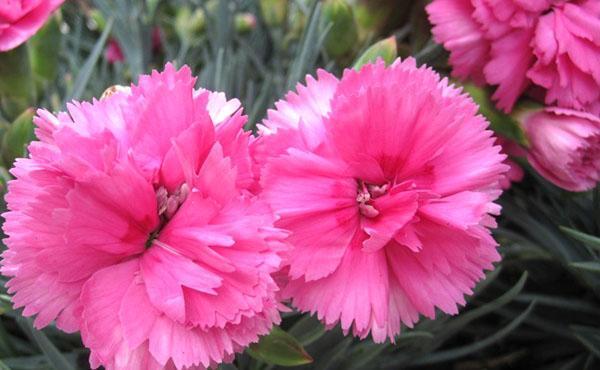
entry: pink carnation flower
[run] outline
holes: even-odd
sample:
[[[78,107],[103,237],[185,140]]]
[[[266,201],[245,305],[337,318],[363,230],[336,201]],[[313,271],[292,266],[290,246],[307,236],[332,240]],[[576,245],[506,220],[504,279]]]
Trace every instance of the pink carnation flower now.
[[[102,101],[68,104],[68,111],[55,115],[40,110],[36,120],[38,140],[30,145],[30,158],[17,160],[7,196],[9,211],[4,214],[7,251],[3,253],[2,273],[11,278],[7,285],[16,307],[24,307],[24,316],[36,315],[35,324],[40,329],[55,320],[58,327],[68,332],[80,330],[84,344],[91,349],[90,364],[95,368],[101,365],[108,369],[163,369],[203,368],[231,359],[235,352],[269,332],[273,323],[279,320],[275,295],[277,287],[270,274],[278,270],[280,262],[278,254],[284,234],[273,226],[273,216],[268,206],[247,190],[253,183],[248,145],[249,135],[241,130],[247,118],[242,115],[237,101],[226,101],[223,95],[194,89],[195,80],[186,66],[177,72],[169,63],[164,72],[140,77],[139,84],[128,90],[119,89]]]
[[[493,97],[497,102],[498,107],[509,112],[518,98],[533,84],[545,89],[545,100],[547,104],[557,103],[561,106],[600,113],[600,63],[594,62],[600,50],[600,2],[593,0],[443,0],[434,0],[427,8],[430,20],[434,24],[433,33],[437,41],[445,46],[450,52],[450,62],[453,67],[453,75],[462,79],[470,78],[478,84],[498,85]]]
[[[17,47],[34,35],[44,24],[52,12],[62,4],[65,0],[4,0],[0,2],[0,51],[7,51]]]
[[[324,71],[318,71],[318,80],[307,76],[307,84],[277,103],[260,129],[261,136],[253,145],[256,161],[265,165],[261,182],[264,197],[281,218],[275,225],[290,231],[289,243],[294,247],[288,255],[289,281],[282,292],[301,310],[315,313],[329,327],[340,323],[343,330],[364,338],[370,333],[379,343],[399,333],[401,322],[410,327],[418,320],[419,314],[434,317],[436,307],[447,313],[456,314],[475,284],[500,258],[489,229],[495,225],[493,215],[499,213],[500,207],[493,203],[500,193],[499,182],[507,168],[484,119],[476,114],[477,106],[467,97],[430,69],[417,68],[413,58],[386,68],[382,62],[365,66],[360,71],[346,70],[341,81]]]
[[[591,189],[600,181],[600,118],[593,115],[572,110],[557,108],[547,108],[528,112],[520,116],[521,123],[531,145],[527,157],[530,164],[544,177],[559,187],[572,191],[583,191]]]

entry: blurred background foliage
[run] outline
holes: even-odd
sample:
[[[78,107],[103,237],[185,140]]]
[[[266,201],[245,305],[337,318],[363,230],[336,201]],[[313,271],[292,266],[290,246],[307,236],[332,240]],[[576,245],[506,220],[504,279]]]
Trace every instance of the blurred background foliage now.
[[[240,99],[250,120],[247,129],[252,130],[274,103],[319,66],[340,76],[344,68],[359,66],[379,56],[389,62],[396,57],[414,56],[419,63],[425,63],[447,75],[446,52],[433,42],[424,9],[426,0],[219,0],[69,0],[34,38],[15,50],[0,55],[0,189],[4,193],[13,159],[26,155],[26,144],[34,138],[32,120],[35,106],[62,111],[70,100],[98,98],[109,85],[134,83],[138,75],[163,66],[166,61],[189,65],[199,78],[198,86],[226,92],[228,97]],[[414,329],[405,328],[395,344],[378,345],[346,336],[337,329],[325,331],[315,318],[294,312],[285,314],[282,326],[222,369],[268,370],[292,366],[299,369],[456,369],[600,369],[600,191],[570,194],[546,182],[523,164],[527,173],[523,182],[514,185],[501,198],[503,211],[496,234],[504,260],[478,287],[459,316],[438,315],[437,320],[422,320]],[[77,334],[65,334],[52,327],[36,332],[29,321],[11,308],[9,297],[3,291],[0,295],[0,369],[88,369],[87,354]],[[482,109],[500,130],[506,118]]]

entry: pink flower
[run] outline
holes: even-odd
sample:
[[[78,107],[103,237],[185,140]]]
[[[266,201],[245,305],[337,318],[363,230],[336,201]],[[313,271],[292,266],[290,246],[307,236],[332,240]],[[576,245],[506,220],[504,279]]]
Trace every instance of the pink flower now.
[[[437,41],[443,44],[450,52],[450,62],[453,67],[453,75],[462,79],[470,78],[478,84],[498,85],[493,97],[497,102],[498,107],[509,112],[520,95],[533,85],[544,87],[546,104],[555,104],[570,108],[600,112],[600,63],[594,62],[600,51],[600,9],[600,4],[595,0],[434,0],[427,8],[430,20],[434,24],[433,33]]]
[[[129,90],[117,89],[105,100],[67,105],[69,110],[55,116],[46,111],[39,111],[36,121],[39,140],[30,145],[30,158],[19,159],[12,171],[17,179],[10,183],[7,197],[9,212],[4,214],[7,251],[3,253],[2,273],[12,278],[7,284],[16,307],[24,307],[24,316],[36,315],[35,326],[40,328],[55,320],[58,327],[68,332],[80,330],[84,344],[91,350],[90,364],[95,368],[101,365],[108,369],[163,369],[203,368],[232,359],[234,353],[269,331],[273,323],[279,321],[275,294],[277,287],[270,274],[279,269],[283,232],[273,227],[274,218],[268,206],[247,190],[253,183],[248,145],[249,135],[241,130],[247,118],[242,115],[237,101],[226,101],[222,95],[193,89],[195,80],[186,66],[177,72],[169,63],[164,72],[140,77],[139,84]]]
[[[125,59],[120,46],[118,42],[114,39],[110,39],[105,50],[105,57],[109,63],[113,64],[119,62],[123,62]]]
[[[600,116],[600,3],[596,0],[567,3],[540,17],[532,45],[537,60],[527,75],[533,82],[548,89],[545,99],[546,104],[588,111]]]
[[[105,57],[109,63],[113,64],[119,62],[125,61],[125,57],[122,50],[120,45],[116,39],[111,38],[108,42],[105,51]],[[151,32],[151,37],[152,53],[158,53],[161,51],[162,47],[161,31],[159,27],[154,27]]]
[[[531,145],[527,156],[529,163],[545,178],[559,187],[572,191],[584,191],[593,188],[600,179],[600,118],[593,115],[577,111],[553,107],[527,112],[519,118]]]
[[[476,115],[477,107],[470,99],[429,69],[417,68],[413,58],[386,68],[382,62],[365,66],[360,71],[346,70],[341,81],[324,71],[318,71],[318,81],[307,76],[307,85],[278,103],[260,130],[261,136],[253,145],[256,160],[265,166],[261,178],[262,195],[281,218],[275,225],[290,231],[289,280],[282,292],[301,310],[315,313],[329,327],[340,323],[343,330],[364,338],[370,333],[379,343],[399,333],[401,322],[411,327],[421,314],[434,318],[436,307],[450,314],[458,313],[457,304],[465,304],[463,295],[472,293],[473,286],[500,257],[489,231],[495,224],[491,214],[498,214],[501,208],[493,203],[500,193],[499,182],[507,168],[484,119]]]
[[[52,12],[62,4],[65,0],[9,0],[0,2],[0,52],[10,50],[20,45],[36,33],[44,24]]]

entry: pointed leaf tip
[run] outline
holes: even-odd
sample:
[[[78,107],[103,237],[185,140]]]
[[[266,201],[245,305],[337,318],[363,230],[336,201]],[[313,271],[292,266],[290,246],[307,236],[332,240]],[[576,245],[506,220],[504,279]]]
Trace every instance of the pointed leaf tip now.
[[[259,342],[251,345],[247,350],[248,354],[254,358],[268,363],[273,365],[286,366],[297,366],[312,363],[313,359],[305,350],[301,344],[292,336],[278,327],[274,327],[268,335],[261,337]]]

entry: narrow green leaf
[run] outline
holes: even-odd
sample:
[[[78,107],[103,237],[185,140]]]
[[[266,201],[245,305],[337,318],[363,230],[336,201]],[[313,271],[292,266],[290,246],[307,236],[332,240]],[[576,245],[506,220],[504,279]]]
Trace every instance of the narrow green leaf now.
[[[449,332],[456,332],[474,320],[492,312],[512,301],[523,289],[527,280],[528,275],[525,271],[515,285],[499,297],[492,301],[477,308],[464,313],[451,320],[445,327],[445,329],[442,333]],[[443,338],[443,334],[438,336]]]
[[[340,368],[341,363],[348,355],[348,350],[352,343],[352,337],[347,336],[333,347],[333,348],[324,355],[321,361],[316,365],[314,370],[336,370]]]
[[[352,346],[351,353],[346,358],[342,367],[347,370],[369,370],[373,369],[373,364],[387,348],[391,347],[387,345],[378,344],[366,341],[364,341],[356,345]]]
[[[73,366],[53,344],[43,332],[35,329],[32,325],[30,320],[25,318],[19,317],[17,321],[19,325],[30,339],[31,341],[35,342],[46,357],[53,369],[58,370],[74,370]]]
[[[392,63],[397,57],[397,44],[394,36],[381,40],[368,48],[356,61],[353,66],[354,70],[358,70],[366,64],[374,62],[379,58],[380,58],[388,65]]]
[[[284,366],[297,366],[310,363],[313,361],[312,357],[307,353],[299,342],[295,338],[278,327],[274,327],[270,334],[262,337],[258,343],[250,345],[247,351],[252,357],[270,364]]]
[[[0,370],[11,370],[4,362],[0,360]]]
[[[291,327],[289,331],[289,334],[295,337],[302,345],[307,346],[322,337],[325,332],[325,328],[316,317],[306,315],[302,318]]]
[[[568,235],[579,241],[583,242],[590,247],[600,251],[600,238],[595,236],[590,235],[564,226],[560,226],[560,229]]]
[[[82,95],[89,81],[95,66],[102,52],[113,25],[113,20],[111,17],[107,22],[105,27],[100,37],[95,44],[90,54],[79,72],[75,81],[72,93],[67,101],[79,99]]]
[[[413,365],[429,365],[452,360],[480,351],[489,346],[501,340],[508,335],[522,323],[529,315],[535,306],[535,302],[532,302],[523,312],[507,325],[492,335],[482,340],[476,342],[472,344],[433,353],[429,353],[419,358],[411,363]]]
[[[574,262],[569,264],[571,267],[585,271],[600,274],[600,262],[596,262],[591,261],[587,262]]]
[[[574,326],[570,327],[574,333],[575,337],[587,348],[599,358],[600,358],[600,331],[596,328],[589,327],[585,326]]]
[[[290,69],[286,85],[288,90],[291,90],[296,83],[310,70],[312,69],[317,56],[326,35],[326,31],[321,31],[321,39],[319,39],[319,28],[321,9],[321,2],[316,2],[311,13],[308,26],[305,30],[300,47],[299,52],[294,59],[294,61]]]
[[[2,148],[0,149],[3,162],[6,168],[10,168],[16,158],[26,156],[27,151],[26,148],[28,144],[34,137],[33,118],[34,114],[34,110],[30,108],[21,113],[10,126],[2,138]]]

